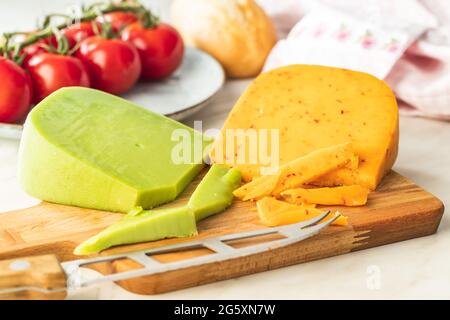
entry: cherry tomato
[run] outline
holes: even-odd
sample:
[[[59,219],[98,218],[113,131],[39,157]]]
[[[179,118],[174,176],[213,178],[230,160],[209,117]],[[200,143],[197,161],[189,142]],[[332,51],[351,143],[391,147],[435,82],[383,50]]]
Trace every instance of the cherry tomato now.
[[[124,93],[134,86],[138,79],[141,72],[141,64],[137,50],[133,45],[118,39],[108,39],[97,36],[86,39],[82,42],[79,49],[76,53],[76,56],[85,63],[88,68],[90,74],[92,86],[103,91],[118,95]]]
[[[94,27],[92,22],[84,22],[76,24],[75,24],[63,29],[61,33],[68,39],[70,47],[72,48],[78,43],[86,39],[95,35]]]
[[[137,17],[131,13],[127,12],[123,12],[117,11],[118,12],[113,12],[106,14],[101,17],[97,18],[97,21],[100,23],[104,21],[110,23],[112,27],[113,31],[118,32],[120,31],[127,26],[137,21]]]
[[[33,44],[30,45],[25,47],[21,52],[22,55],[26,55],[22,63],[23,66],[26,66],[29,60],[36,54],[46,52],[46,51],[43,46],[48,45],[50,40],[47,37],[46,39],[42,39]],[[15,39],[16,42],[19,43],[26,41],[32,33],[36,32],[34,31],[33,31],[28,34],[24,34],[16,36]],[[14,53],[11,53],[11,58],[13,54]]]
[[[43,46],[43,45],[47,44],[45,40],[43,41],[39,41],[31,45],[26,47],[22,50],[22,54],[25,54],[25,57],[22,63],[22,65],[26,67],[31,59],[37,54],[46,52],[46,51]]]
[[[140,55],[142,66],[142,71],[141,78],[145,80],[159,80],[172,74],[178,67],[181,63],[184,52],[184,44],[180,35],[174,28],[169,25],[162,23],[153,28],[146,28],[140,23],[133,23],[124,30],[122,34],[122,39],[131,43],[136,47]]]
[[[1,81],[0,90],[0,122],[9,123],[16,123],[24,118],[31,108],[32,96],[32,85],[29,77],[26,71],[10,60],[0,57],[0,77]]]
[[[95,35],[94,27],[92,22],[82,22],[70,26],[66,28],[61,30],[61,34],[67,38],[69,44],[69,48],[74,48],[77,44],[86,39]],[[52,46],[57,47],[57,41],[55,36],[52,36],[49,42]],[[101,25],[98,25],[99,30]]]
[[[52,93],[60,88],[70,86],[75,86],[90,87],[90,80],[88,72],[83,63],[78,59],[74,57],[61,55],[52,53],[42,53],[34,56],[29,62],[27,68],[29,70],[33,84],[34,92],[34,100],[36,104]]]

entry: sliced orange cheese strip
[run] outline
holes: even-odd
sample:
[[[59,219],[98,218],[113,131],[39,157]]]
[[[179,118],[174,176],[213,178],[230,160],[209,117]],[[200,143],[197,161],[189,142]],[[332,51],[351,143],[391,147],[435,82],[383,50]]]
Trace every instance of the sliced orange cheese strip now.
[[[270,194],[277,186],[280,176],[279,172],[278,174],[272,175],[262,176],[244,185],[237,189],[233,192],[234,196],[244,201],[246,201],[254,199],[258,199]]]
[[[355,154],[350,143],[341,144],[316,150],[306,155],[288,163],[279,168],[279,171],[274,175],[262,176],[235,190],[234,195],[243,200],[261,199],[262,197],[270,195],[278,195],[283,191],[304,185],[331,171],[349,164],[354,167],[355,158]]]
[[[349,143],[345,143],[316,150],[281,167],[280,171],[281,173],[278,182],[277,187],[272,191],[271,195],[278,195],[283,191],[301,186],[319,178],[325,174],[342,167],[348,164],[352,168],[354,168],[357,156],[355,154],[352,145]]]
[[[384,175],[390,170],[397,156],[399,127],[398,122],[398,110],[395,96],[386,83],[368,74],[330,67],[309,65],[291,65],[263,73],[253,81],[231,111],[211,152],[211,159],[217,163],[224,163],[226,155],[225,149],[231,139],[224,134],[230,130],[247,130],[276,129],[279,133],[279,165],[288,163],[317,149],[351,141],[360,161],[360,165],[356,170],[342,169],[336,170],[315,182],[318,186],[361,185],[374,190]],[[261,149],[249,151],[251,137],[236,144],[227,163],[240,169],[245,181],[250,181],[262,175],[261,168],[268,165],[261,159],[255,162],[248,161],[244,163],[237,160],[248,154],[257,155]],[[216,153],[216,148],[223,151]]]
[[[301,222],[302,221],[308,220],[323,213],[325,211],[323,210],[315,208],[310,205],[296,205],[284,202],[271,197],[266,197],[257,201],[257,208],[259,216],[263,224],[271,227]],[[347,217],[342,216],[332,223],[335,225],[348,225]],[[322,221],[330,220],[333,217],[331,215]]]
[[[327,187],[323,188],[308,189],[302,188],[287,190],[281,193],[284,199],[290,203],[297,204],[311,203],[325,205],[361,206],[366,204],[369,191],[367,188],[357,185],[353,185],[351,186],[345,186],[330,188]]]

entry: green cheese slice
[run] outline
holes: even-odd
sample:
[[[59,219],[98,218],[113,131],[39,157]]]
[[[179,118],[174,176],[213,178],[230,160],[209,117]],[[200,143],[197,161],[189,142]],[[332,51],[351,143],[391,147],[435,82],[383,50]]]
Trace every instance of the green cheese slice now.
[[[196,222],[226,209],[233,201],[233,191],[240,186],[241,179],[241,175],[238,169],[233,169],[223,167],[219,165],[213,165],[197,187],[189,200],[188,205],[180,207],[145,211],[139,207],[132,210],[122,219],[81,244],[75,249],[74,253],[78,255],[85,255],[99,252],[112,246],[157,240],[167,238],[192,236],[197,234]]]
[[[193,236],[197,234],[195,217],[192,211],[188,206],[181,207],[146,211],[138,210],[132,211],[122,219],[81,244],[75,249],[74,254],[79,255],[86,255],[96,253],[116,245],[129,244],[157,240],[167,238]]]
[[[201,220],[224,210],[232,204],[234,196],[233,195],[233,191],[239,187],[241,182],[241,175],[239,170],[234,168],[227,168],[214,164],[199,184],[189,200],[188,205],[194,212],[197,221]]]
[[[226,209],[233,201],[233,191],[240,186],[241,179],[241,175],[238,169],[222,167],[218,165],[213,165],[197,187],[186,206],[164,209],[145,211],[139,207],[132,210],[121,220],[81,244],[75,249],[74,253],[78,255],[86,255],[99,252],[112,246],[158,240],[166,238],[192,236],[197,234],[196,222]]]
[[[166,117],[149,111],[118,97],[92,89],[72,87],[61,89],[47,98],[32,110],[26,121],[19,151],[19,179],[24,190],[30,195],[42,200],[62,204],[118,212],[127,212],[137,206],[149,209],[161,204],[174,200],[203,168],[202,158],[192,156],[183,161],[174,161],[174,150],[180,150],[180,142],[188,143],[188,153],[203,153],[212,141],[190,128]],[[183,141],[174,139],[174,135],[178,130],[187,139]]]

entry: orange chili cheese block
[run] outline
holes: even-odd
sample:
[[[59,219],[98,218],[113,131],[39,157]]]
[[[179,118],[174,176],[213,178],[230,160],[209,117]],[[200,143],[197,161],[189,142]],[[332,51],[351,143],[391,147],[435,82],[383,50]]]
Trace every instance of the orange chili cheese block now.
[[[316,150],[304,156],[294,160],[280,167],[277,173],[272,175],[261,176],[235,190],[233,195],[245,201],[248,200],[259,199],[265,196],[272,195],[278,195],[283,191],[301,186],[310,182],[331,171],[349,164],[350,167],[354,166],[355,156],[351,143],[347,143]]]
[[[239,129],[244,130],[277,129],[279,138],[279,163],[282,165],[318,149],[347,142],[351,142],[359,158],[359,165],[357,169],[342,168],[331,173],[313,183],[320,186],[351,185],[361,185],[373,190],[393,165],[397,155],[399,130],[398,121],[398,109],[395,96],[386,83],[370,75],[364,73],[329,67],[309,65],[290,65],[261,74],[247,89],[237,102],[225,123],[220,136],[216,140],[210,155],[213,161],[219,163],[227,163],[238,168],[242,173],[244,181],[250,181],[262,175],[261,168],[265,166],[257,149],[249,151],[249,137],[236,142],[232,154],[226,153],[227,139],[226,131]],[[236,160],[249,155],[258,155],[258,161],[242,163]],[[270,146],[270,153],[275,153]]]
[[[266,197],[257,201],[257,208],[260,219],[263,224],[271,227],[296,223],[310,219],[323,213],[325,210],[318,209],[308,204],[299,206],[299,205],[290,204],[276,199],[272,197]],[[347,217],[342,216],[332,223],[335,225],[348,225]],[[330,219],[334,216],[330,215],[322,221],[326,221]]]
[[[300,188],[288,190],[281,193],[283,199],[290,203],[297,204],[311,203],[325,205],[361,206],[366,204],[369,191],[367,188],[356,185],[344,186],[331,188],[327,187],[323,188],[314,188],[310,189]]]

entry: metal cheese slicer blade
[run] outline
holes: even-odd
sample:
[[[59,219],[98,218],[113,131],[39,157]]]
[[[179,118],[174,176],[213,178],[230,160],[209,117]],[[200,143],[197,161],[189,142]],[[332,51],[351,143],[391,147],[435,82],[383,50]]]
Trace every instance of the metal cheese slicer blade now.
[[[59,287],[45,288],[30,285],[24,286],[16,286],[12,288],[0,288],[0,294],[11,294],[23,291],[36,291],[40,293],[52,293],[83,288],[107,282],[113,282],[135,278],[187,268],[210,263],[214,263],[252,255],[290,245],[311,237],[315,235],[339,218],[339,214],[325,221],[322,220],[329,217],[331,211],[327,211],[309,220],[294,224],[226,235],[187,242],[155,248],[113,255],[63,262],[61,266],[66,276],[66,286]],[[129,259],[140,264],[143,268],[105,275],[99,274],[94,278],[84,279],[81,275],[80,268],[94,264],[111,262],[122,259]],[[159,254],[172,253],[199,248],[208,248],[213,253],[178,261],[162,263],[152,257]],[[238,248],[226,244],[233,241],[254,238],[269,235],[278,235],[283,237],[247,246]]]

